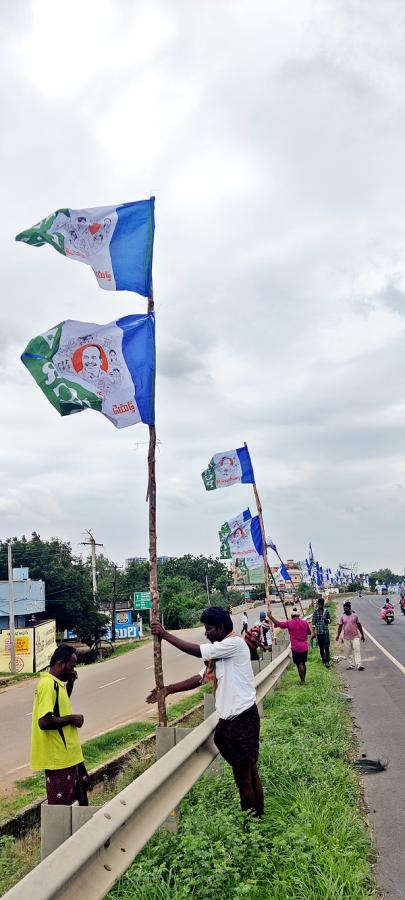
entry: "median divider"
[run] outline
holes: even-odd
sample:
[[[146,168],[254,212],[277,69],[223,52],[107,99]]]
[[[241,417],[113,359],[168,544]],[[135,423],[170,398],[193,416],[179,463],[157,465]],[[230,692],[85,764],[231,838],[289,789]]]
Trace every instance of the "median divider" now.
[[[133,782],[95,813],[90,820],[55,850],[4,896],[4,900],[45,900],[67,900],[76,894],[90,900],[101,900],[128,868],[137,855],[217,756],[218,751],[212,739],[219,716],[214,712]],[[258,703],[272,691],[290,662],[290,647],[283,635],[278,638],[276,659],[261,668],[255,679]]]

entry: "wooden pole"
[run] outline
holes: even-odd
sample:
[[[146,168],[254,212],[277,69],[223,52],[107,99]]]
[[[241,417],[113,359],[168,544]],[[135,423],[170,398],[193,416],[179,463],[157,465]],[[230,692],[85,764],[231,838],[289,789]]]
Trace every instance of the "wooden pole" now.
[[[264,572],[267,613],[271,613],[270,591],[269,568],[267,557],[267,552],[266,541],[263,517],[262,508],[256,484],[257,483],[253,482],[253,488],[260,525],[263,549]]]
[[[296,594],[294,590],[294,585],[292,581],[293,589],[293,595],[298,601],[302,614],[304,614],[304,611],[299,597],[298,594]],[[286,569],[286,566],[281,557],[277,549],[275,549],[275,552],[282,566],[283,565]]]
[[[11,541],[8,544],[8,586],[9,608],[9,623],[10,645],[10,670],[14,675],[16,672],[16,654],[15,631],[15,621],[14,598],[13,576],[12,553]]]
[[[269,565],[268,561],[267,560],[267,564],[269,571],[270,576],[272,579],[276,592],[283,607],[286,618],[288,621],[288,615],[286,607],[281,592]]]
[[[157,569],[156,495],[156,468],[155,464],[156,452],[156,432],[155,425],[149,425],[148,478],[148,491],[147,496],[149,503],[149,553],[151,608],[151,622],[160,622]],[[158,698],[158,713],[160,726],[167,726],[167,719],[165,699],[162,693],[162,689],[164,685],[162,661],[161,640],[155,635],[153,639],[155,681]],[[153,293],[148,299],[148,314],[152,313],[154,309]]]

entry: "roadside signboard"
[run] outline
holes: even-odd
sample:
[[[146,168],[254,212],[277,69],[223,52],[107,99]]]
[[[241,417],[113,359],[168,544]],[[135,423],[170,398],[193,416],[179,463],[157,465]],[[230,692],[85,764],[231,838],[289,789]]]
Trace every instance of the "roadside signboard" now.
[[[145,591],[141,592],[134,592],[134,609],[139,610],[147,609],[151,609],[151,596],[150,591]]]

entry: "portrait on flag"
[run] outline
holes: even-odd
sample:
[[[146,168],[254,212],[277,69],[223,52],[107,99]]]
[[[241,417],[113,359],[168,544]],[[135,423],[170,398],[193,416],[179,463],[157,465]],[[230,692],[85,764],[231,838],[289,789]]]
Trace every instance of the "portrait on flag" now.
[[[259,517],[255,516],[244,521],[235,522],[233,527],[228,536],[228,541],[231,557],[234,563],[238,562],[248,569],[256,568],[263,564],[263,547]]]
[[[215,454],[211,460],[206,470],[202,473],[202,477],[206,490],[212,490],[229,486],[239,483],[254,483],[254,475],[249,453],[246,446],[241,448]]]
[[[229,541],[229,537],[237,527],[250,519],[252,516],[248,507],[246,510],[224,523],[221,527],[219,532],[220,552],[220,559],[231,559],[232,557]]]
[[[151,294],[154,227],[154,197],[147,200],[114,206],[77,209],[59,209],[32,227],[18,234],[16,240],[38,247],[47,243],[64,256],[91,266],[101,288],[108,290],[130,290],[147,297]]]
[[[141,421],[152,425],[154,421],[155,339],[154,328],[154,315],[129,315],[105,325],[66,320],[30,341],[21,358],[49,400],[62,416],[89,409],[100,411],[118,428],[127,427]]]

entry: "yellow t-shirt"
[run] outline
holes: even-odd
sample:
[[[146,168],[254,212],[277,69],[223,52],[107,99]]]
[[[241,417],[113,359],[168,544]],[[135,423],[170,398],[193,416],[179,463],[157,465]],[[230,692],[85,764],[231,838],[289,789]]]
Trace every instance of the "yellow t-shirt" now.
[[[61,717],[71,715],[73,711],[70,700],[67,694],[66,684],[49,673],[41,673],[34,699],[32,723],[31,754],[30,765],[33,770],[48,769],[52,770],[66,768],[75,765],[84,760],[77,728],[71,725],[64,726],[59,733],[58,729],[43,730],[39,727],[38,720],[48,713],[53,713],[57,696],[56,685],[58,685],[59,714]]]

